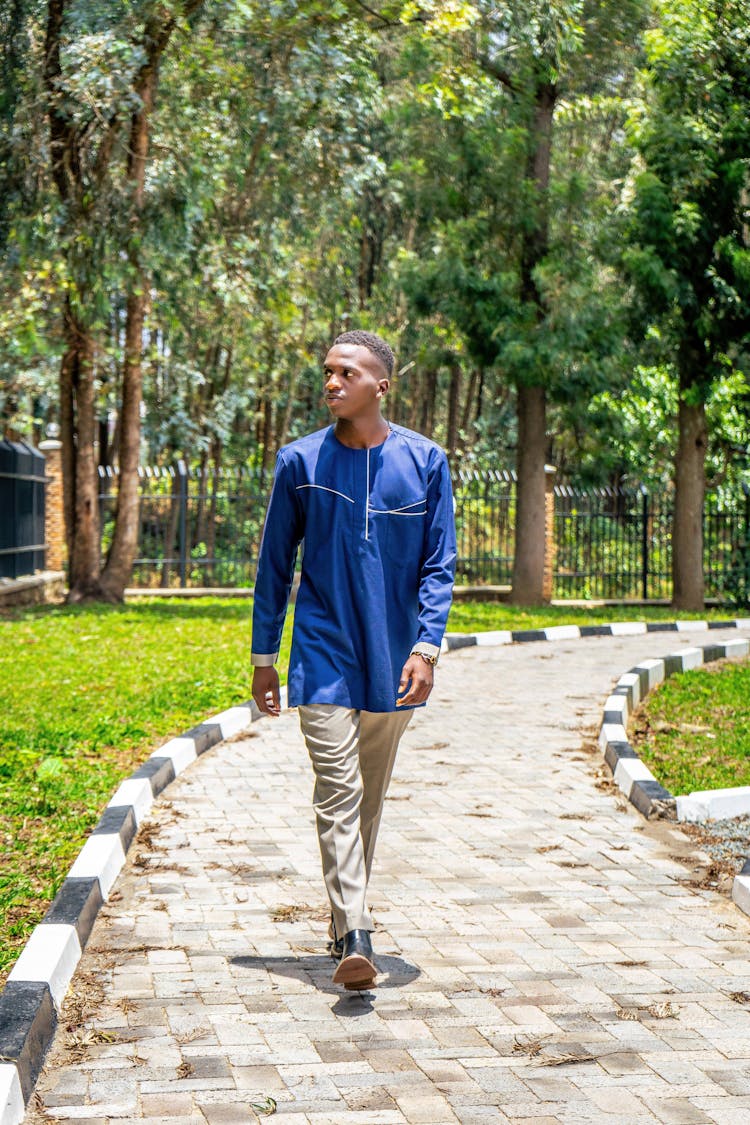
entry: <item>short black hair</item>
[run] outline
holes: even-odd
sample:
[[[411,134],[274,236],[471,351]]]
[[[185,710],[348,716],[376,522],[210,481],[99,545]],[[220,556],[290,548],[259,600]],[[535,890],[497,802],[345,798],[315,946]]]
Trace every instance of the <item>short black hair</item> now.
[[[333,346],[341,344],[351,344],[364,347],[379,359],[386,371],[388,378],[392,377],[395,360],[393,351],[386,341],[376,334],[362,330],[351,330],[340,334],[333,342]]]

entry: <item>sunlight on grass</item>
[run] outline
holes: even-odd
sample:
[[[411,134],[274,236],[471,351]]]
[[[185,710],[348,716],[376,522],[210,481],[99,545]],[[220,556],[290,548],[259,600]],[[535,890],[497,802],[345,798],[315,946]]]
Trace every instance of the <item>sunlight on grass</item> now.
[[[641,756],[660,782],[675,795],[700,790],[750,785],[750,663],[745,662],[729,662],[674,675],[652,692],[635,714],[632,725],[633,742]]]

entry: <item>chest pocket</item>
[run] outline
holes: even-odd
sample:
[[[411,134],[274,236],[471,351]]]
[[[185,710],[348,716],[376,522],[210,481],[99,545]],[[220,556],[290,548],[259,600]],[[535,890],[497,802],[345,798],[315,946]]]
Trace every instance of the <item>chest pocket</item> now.
[[[411,501],[407,500],[391,508],[381,508],[374,504],[370,508],[370,517],[377,521],[380,540],[385,542],[385,550],[389,561],[400,568],[417,570],[422,559],[427,512],[426,498],[422,497]]]

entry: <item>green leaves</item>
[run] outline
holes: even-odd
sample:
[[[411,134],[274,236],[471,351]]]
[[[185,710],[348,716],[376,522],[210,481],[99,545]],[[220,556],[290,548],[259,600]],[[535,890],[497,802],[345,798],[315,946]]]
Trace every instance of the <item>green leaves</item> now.
[[[729,21],[724,7],[700,0],[684,0],[661,9],[662,24],[646,36],[647,66],[643,73],[642,98],[631,118],[630,133],[643,169],[635,176],[629,205],[628,246],[621,259],[648,316],[663,315],[664,343],[682,357],[692,356],[690,372],[682,372],[683,381],[709,382],[718,374],[717,359],[719,353],[739,355],[750,335],[750,300],[745,192],[750,144],[750,87],[745,76],[750,58],[744,27],[750,10],[744,1],[731,5]]]
[[[319,361],[332,332],[358,324],[382,331],[396,344],[403,373],[391,395],[395,419],[446,438],[452,364],[463,368],[456,408],[471,451],[481,458],[513,453],[512,387],[520,381],[544,383],[553,404],[554,449],[583,449],[593,473],[592,399],[604,434],[635,364],[670,370],[677,342],[688,328],[716,352],[703,366],[707,378],[720,378],[720,352],[740,371],[750,272],[744,207],[750,146],[748,0],[680,0],[652,11],[645,1],[518,0],[501,7],[484,0],[381,1],[368,6],[318,0],[216,0],[184,17],[185,3],[69,0],[56,97],[80,140],[81,192],[61,202],[51,180],[48,126],[41,109],[44,5],[25,4],[6,56],[15,84],[3,104],[0,165],[7,231],[12,231],[0,299],[0,401],[8,421],[27,432],[34,416],[47,420],[55,411],[55,374],[63,349],[59,311],[65,298],[95,336],[99,411],[114,421],[123,364],[123,314],[137,256],[149,282],[144,344],[145,459],[268,463],[277,444],[328,420],[319,402]],[[161,63],[140,224],[134,229],[126,141],[131,113],[140,105],[134,80],[145,54],[144,21],[164,10],[178,21]],[[610,451],[602,440],[600,470],[610,471]]]

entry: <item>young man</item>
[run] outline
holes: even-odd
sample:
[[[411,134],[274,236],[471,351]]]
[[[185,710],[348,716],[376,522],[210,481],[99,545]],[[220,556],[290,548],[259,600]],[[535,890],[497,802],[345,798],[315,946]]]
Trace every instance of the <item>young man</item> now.
[[[456,554],[451,485],[445,453],[429,439],[387,421],[380,412],[393,368],[393,355],[385,340],[368,332],[354,331],[338,336],[324,361],[324,391],[334,424],[291,443],[280,451],[260,551],[253,612],[253,697],[261,711],[274,717],[280,713],[279,680],[276,665],[299,544],[303,543],[301,578],[296,604],[288,681],[288,706],[296,706],[316,779],[313,798],[325,882],[331,905],[331,954],[339,962],[332,979],[350,989],[372,987],[376,973],[369,934],[373,927],[365,902],[379,822],[398,744],[415,708],[428,700],[450,605]]]

